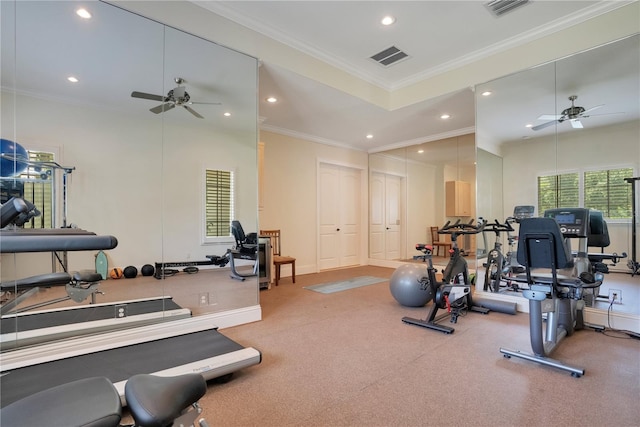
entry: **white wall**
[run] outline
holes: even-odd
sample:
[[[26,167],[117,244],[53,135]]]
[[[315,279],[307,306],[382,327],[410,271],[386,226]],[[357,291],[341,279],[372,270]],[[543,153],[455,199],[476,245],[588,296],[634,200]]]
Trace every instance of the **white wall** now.
[[[282,254],[296,257],[296,274],[317,272],[317,215],[318,211],[317,200],[317,165],[319,161],[347,166],[362,170],[362,223],[364,227],[361,233],[361,263],[365,264],[368,253],[368,226],[367,222],[368,208],[368,156],[365,152],[324,145],[296,138],[263,131],[260,135],[260,141],[264,143],[263,206],[259,213],[259,225],[261,229],[281,229],[282,237]],[[283,270],[283,277],[290,275],[290,271],[286,266]]]

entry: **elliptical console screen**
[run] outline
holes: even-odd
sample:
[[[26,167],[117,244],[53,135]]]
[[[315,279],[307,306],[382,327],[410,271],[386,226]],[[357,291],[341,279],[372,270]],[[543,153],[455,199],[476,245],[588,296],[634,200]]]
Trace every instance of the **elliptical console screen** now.
[[[586,237],[588,236],[589,216],[589,210],[584,208],[561,208],[559,209],[549,209],[544,212],[544,216],[547,217],[554,218],[559,225],[563,236],[567,238],[575,238]]]
[[[576,224],[576,218],[574,214],[566,213],[562,213],[555,215],[555,217],[556,221],[560,224],[571,225]]]

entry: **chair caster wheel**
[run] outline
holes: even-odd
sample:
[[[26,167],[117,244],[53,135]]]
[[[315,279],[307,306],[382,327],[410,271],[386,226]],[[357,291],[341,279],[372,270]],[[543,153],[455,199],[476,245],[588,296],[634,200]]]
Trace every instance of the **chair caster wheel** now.
[[[572,371],[571,376],[575,378],[580,378],[581,376],[580,374],[573,372]]]
[[[507,359],[509,359],[512,357],[510,355],[506,354],[504,354],[503,357]]]

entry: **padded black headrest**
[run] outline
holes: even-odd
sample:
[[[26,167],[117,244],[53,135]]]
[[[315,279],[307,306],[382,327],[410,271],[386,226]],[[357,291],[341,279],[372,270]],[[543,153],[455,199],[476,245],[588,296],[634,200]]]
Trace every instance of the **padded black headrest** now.
[[[517,255],[517,259],[520,264],[526,267],[533,268],[551,268],[554,264],[557,269],[567,268],[572,266],[572,256],[565,244],[564,239],[559,226],[555,219],[551,218],[526,218],[521,220],[519,231],[519,242]],[[525,247],[527,251],[525,255]]]
[[[597,247],[602,248],[610,246],[610,240],[607,225],[601,211],[594,210],[590,210],[589,220],[590,218],[590,234],[589,232],[587,243],[589,247]]]

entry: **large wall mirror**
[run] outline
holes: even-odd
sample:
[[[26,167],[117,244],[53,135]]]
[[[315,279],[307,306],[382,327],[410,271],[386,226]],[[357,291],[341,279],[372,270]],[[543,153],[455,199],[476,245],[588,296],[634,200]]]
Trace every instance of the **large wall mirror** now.
[[[2,34],[2,138],[16,142],[31,152],[44,153],[61,166],[74,168],[66,177],[66,193],[63,189],[63,174],[59,169],[49,176],[24,178],[25,182],[50,180],[52,192],[36,196],[51,199],[54,221],[35,225],[61,228],[65,223],[102,235],[113,235],[119,240],[116,248],[105,251],[109,268],[135,266],[139,273],[134,280],[104,280],[95,302],[109,304],[117,301],[168,297],[192,315],[216,313],[258,305],[258,279],[254,276],[244,281],[230,280],[228,268],[201,265],[197,274],[188,274],[178,265],[176,275],[159,280],[140,275],[143,264],[207,261],[207,255],[222,256],[236,242],[228,235],[217,238],[209,229],[205,210],[209,172],[225,172],[230,178],[230,215],[241,222],[248,233],[257,229],[257,59],[99,1],[84,5],[92,16],[88,20],[75,14],[80,3],[56,1],[30,2],[1,2]],[[50,253],[2,254],[2,283],[61,269]],[[68,271],[95,270],[97,250],[66,253]],[[30,301],[47,301],[66,291],[63,287],[42,288]],[[74,301],[46,306],[50,310],[75,305]],[[19,331],[20,316],[13,321]],[[167,313],[167,301],[159,311]],[[179,93],[182,101],[174,102]]]
[[[640,172],[640,35],[627,38],[477,86],[476,91],[477,114],[478,176],[477,203],[478,214],[503,221],[514,212],[514,206],[531,205],[536,207],[535,215],[543,215],[546,189],[540,187],[539,178],[561,176],[573,190],[557,193],[563,207],[588,206],[586,199],[593,201],[600,189],[588,177],[602,171],[611,177],[606,189],[610,193],[609,202],[597,206],[605,212],[611,243],[604,251],[631,254],[632,229],[639,225],[631,223],[630,209],[620,209],[612,194],[618,185],[623,200],[630,204],[630,185],[615,177],[621,168],[636,177]],[[616,265],[604,280],[627,280],[630,276],[626,258]],[[614,312],[639,315],[637,304],[623,304],[614,306]],[[571,108],[572,104],[585,110],[574,120],[563,116],[564,111]],[[593,310],[606,310],[609,304],[605,301],[593,305]],[[503,238],[503,248],[507,250],[506,239]],[[598,247],[589,249],[598,253]]]
[[[416,243],[432,243],[430,227],[440,227],[448,221],[460,220],[466,223],[475,217],[475,200],[476,170],[475,140],[473,134],[465,134],[369,154],[370,192],[370,212],[369,225],[370,237],[369,255],[371,259],[390,261],[411,261],[414,255],[420,255],[415,248]],[[461,182],[469,188],[463,196],[467,199],[469,209],[465,212],[446,212],[447,182]],[[463,236],[458,243],[469,255],[468,260],[475,262],[476,238]],[[435,263],[446,264],[446,251],[441,251],[440,258],[434,259]],[[439,236],[446,240],[449,236]]]

